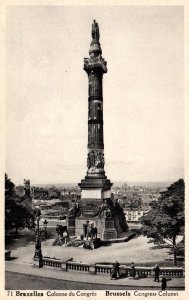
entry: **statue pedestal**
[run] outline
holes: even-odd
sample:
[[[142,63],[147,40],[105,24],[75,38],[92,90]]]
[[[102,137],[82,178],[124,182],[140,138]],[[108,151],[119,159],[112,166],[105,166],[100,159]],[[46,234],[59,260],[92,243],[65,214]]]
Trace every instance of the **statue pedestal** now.
[[[71,210],[67,220],[68,231],[70,235],[82,236],[87,237],[87,229],[90,224],[94,227],[97,232],[97,237],[103,239],[109,239],[116,238],[117,234],[116,230],[114,226],[114,219],[107,217],[107,212],[108,206],[105,210],[105,202],[110,201],[111,193],[111,188],[112,184],[105,175],[99,175],[93,176],[87,175],[79,184],[82,191],[80,201],[78,202],[79,210],[77,206]]]
[[[75,218],[71,217],[68,217],[67,221],[67,225],[68,231],[69,236],[75,236]]]
[[[87,228],[89,224],[94,224],[94,228],[95,226],[97,229],[97,235],[100,239],[105,240],[113,239],[117,238],[117,232],[114,226],[114,222],[113,219],[109,220],[107,220],[103,217],[88,218],[80,217],[81,218],[76,218],[75,222],[76,226],[75,229],[75,233],[78,237],[79,236],[82,234],[86,237],[87,232]]]
[[[97,237],[102,238],[102,235],[103,229],[105,225],[105,221],[103,217],[98,216],[98,215],[93,217],[89,211],[89,214],[86,213],[82,214],[78,217],[76,217],[75,222],[75,235],[80,236],[82,233],[85,239],[86,237],[87,239],[87,231],[88,226],[93,225],[93,227],[97,229]],[[90,236],[89,237],[90,239]]]
[[[117,232],[114,226],[114,220],[112,218],[108,218],[106,219],[105,220],[105,227],[103,231],[102,238],[102,239],[106,240],[113,239],[117,238]]]

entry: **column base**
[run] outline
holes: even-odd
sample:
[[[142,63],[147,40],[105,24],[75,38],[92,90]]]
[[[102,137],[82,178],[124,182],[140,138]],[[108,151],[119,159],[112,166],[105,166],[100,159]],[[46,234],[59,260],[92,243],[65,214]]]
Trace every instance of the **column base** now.
[[[96,189],[100,188],[104,190],[110,190],[112,185],[114,184],[104,175],[94,176],[87,175],[86,177],[85,175],[85,179],[81,180],[81,183],[78,183],[79,187],[82,189]]]
[[[117,233],[115,229],[106,229],[103,231],[102,238],[103,240],[116,239],[117,237]]]
[[[114,226],[114,219],[113,221],[112,217],[108,217],[110,218],[105,219],[105,227],[102,234],[102,239],[109,240],[109,239],[113,239],[117,238],[117,232]]]

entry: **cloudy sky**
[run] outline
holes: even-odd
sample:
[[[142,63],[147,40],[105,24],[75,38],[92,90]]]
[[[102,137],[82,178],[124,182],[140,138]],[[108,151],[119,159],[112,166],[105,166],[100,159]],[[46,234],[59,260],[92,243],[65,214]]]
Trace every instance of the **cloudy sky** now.
[[[15,183],[22,183],[24,178],[30,178],[32,184],[39,183],[49,183],[78,182],[86,175],[87,137],[87,107],[88,85],[87,76],[83,69],[83,58],[88,56],[88,52],[91,39],[91,25],[94,18],[98,21],[100,29],[100,38],[103,54],[108,64],[108,73],[104,75],[103,85],[104,109],[105,170],[108,177],[113,181],[172,181],[184,176],[183,159],[183,115],[184,111],[183,102],[183,11],[182,7],[133,6],[115,7],[108,6],[94,7],[59,6],[27,7],[9,7],[7,14],[7,88],[6,115],[6,171]]]

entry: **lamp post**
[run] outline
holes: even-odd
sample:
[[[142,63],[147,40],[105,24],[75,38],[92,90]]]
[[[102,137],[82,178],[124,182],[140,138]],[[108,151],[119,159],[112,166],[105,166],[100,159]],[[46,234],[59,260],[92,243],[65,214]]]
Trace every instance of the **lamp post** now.
[[[35,249],[34,260],[37,261],[38,261],[38,266],[39,268],[43,267],[42,255],[41,246],[40,231],[39,226],[39,222],[41,213],[40,210],[37,210],[36,215],[37,226],[36,231],[36,236]]]
[[[48,223],[46,219],[45,219],[44,223],[43,221],[44,225],[45,235],[45,239],[47,239],[47,225]]]

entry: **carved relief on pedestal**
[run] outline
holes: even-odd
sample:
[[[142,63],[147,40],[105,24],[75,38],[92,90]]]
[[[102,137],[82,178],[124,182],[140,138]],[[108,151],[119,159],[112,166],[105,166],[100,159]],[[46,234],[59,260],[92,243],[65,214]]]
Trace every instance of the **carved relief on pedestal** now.
[[[94,217],[98,215],[100,210],[100,208],[96,205],[90,203],[86,203],[86,204],[82,206],[82,216],[89,217]]]
[[[103,172],[104,172],[104,151],[101,149],[95,149],[93,150],[89,150],[88,154],[87,163],[88,170],[88,174],[97,174]]]

